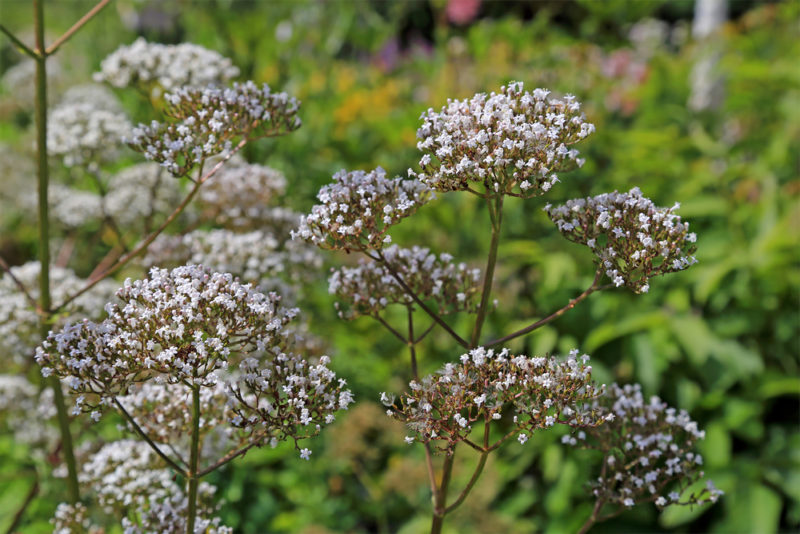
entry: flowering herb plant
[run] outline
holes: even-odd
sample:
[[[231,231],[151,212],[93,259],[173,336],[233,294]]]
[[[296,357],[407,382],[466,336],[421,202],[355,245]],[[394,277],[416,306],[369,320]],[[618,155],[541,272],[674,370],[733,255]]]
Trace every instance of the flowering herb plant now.
[[[109,1],[103,0],[84,19],[48,48],[44,46],[42,3],[35,3],[37,46],[31,50],[4,29],[36,65],[39,239],[41,262],[13,268],[2,259],[0,344],[24,366],[34,358],[53,393],[43,394],[24,377],[0,376],[0,407],[13,412],[9,397],[20,396],[23,409],[37,409],[43,419],[57,414],[69,499],[58,507],[52,521],[57,532],[101,531],[94,508],[80,501],[80,492],[127,532],[232,533],[217,516],[216,488],[201,479],[254,448],[290,440],[301,459],[310,460],[312,452],[304,443],[355,401],[344,379],[337,377],[291,303],[297,288],[322,261],[312,247],[363,254],[356,265],[333,268],[328,283],[340,318],[372,317],[409,348],[411,381],[406,392],[380,394],[388,416],[407,425],[406,444],[423,448],[432,502],[431,533],[441,533],[446,517],[464,503],[480,479],[490,454],[514,439],[521,445],[561,426],[563,444],[595,450],[602,457],[591,490],[595,505],[580,532],[637,504],[652,502],[659,508],[716,501],[721,493],[710,481],[700,490],[688,489],[702,477],[702,457],[692,449],[704,434],[688,416],[655,397],[646,402],[638,385],[597,384],[587,356],[576,349],[567,356],[517,354],[502,345],[554,321],[595,292],[626,286],[635,293],[648,292],[652,278],[691,267],[697,238],[674,211],[656,206],[637,188],[543,207],[564,237],[589,247],[597,257],[594,281],[584,292],[547,316],[497,338],[485,335],[507,196],[532,202],[556,186],[565,172],[583,164],[575,145],[595,132],[575,96],[554,97],[545,88],[528,91],[518,82],[423,113],[418,133],[419,170],[391,179],[383,169],[338,172],[318,193],[319,203],[305,216],[271,204],[283,194],[286,180],[277,170],[244,161],[237,153],[250,141],[289,134],[301,125],[297,99],[250,81],[229,83],[239,72],[229,59],[194,45],[161,45],[139,40],[107,57],[95,79],[119,88],[133,87],[152,101],[163,97],[164,121],[132,126],[113,96],[98,87],[65,95],[46,120],[47,58]],[[484,203],[492,232],[484,269],[455,261],[455,254],[394,244],[389,231],[442,193],[468,192]],[[115,246],[85,281],[66,268],[50,268],[50,214],[61,227],[74,230],[89,219],[114,236]],[[72,416],[87,413],[97,422],[107,410],[119,415],[126,438],[74,447],[65,394],[74,397]],[[458,356],[431,374],[421,373],[420,345],[437,326],[448,335]],[[92,180],[94,191],[49,186],[48,155]],[[455,455],[465,448],[478,455],[469,480],[454,497],[450,488]],[[106,172],[125,145],[149,161]],[[109,277],[126,267],[149,267],[147,276],[126,279],[120,289]],[[456,314],[468,315],[473,327],[462,337],[448,321]],[[191,221],[180,236],[164,233],[181,216]],[[9,426],[22,434],[24,414],[17,410],[8,417]],[[405,327],[392,325],[391,307],[405,308]],[[414,331],[419,311],[433,321],[423,332]],[[52,432],[36,446],[53,448]]]
[[[638,190],[569,201],[560,207],[543,207],[564,237],[592,248],[598,258],[594,281],[585,291],[553,313],[509,334],[487,339],[482,328],[488,314],[502,228],[504,198],[511,196],[528,200],[544,195],[560,181],[559,174],[584,163],[574,145],[595,132],[575,97],[553,98],[548,90],[525,91],[523,84],[515,81],[494,94],[478,94],[467,100],[452,100],[440,111],[426,110],[417,134],[421,171],[408,170],[408,178],[387,179],[383,170],[340,172],[318,195],[319,202],[292,236],[327,249],[362,252],[358,266],[333,269],[328,285],[342,319],[371,316],[409,348],[412,380],[406,394],[380,394],[388,415],[408,425],[407,443],[423,446],[433,503],[431,533],[441,532],[445,517],[463,503],[480,478],[489,454],[515,435],[520,445],[559,425],[571,429],[564,442],[598,448],[607,455],[593,491],[597,503],[581,531],[637,503],[652,501],[659,507],[716,500],[720,492],[711,485],[681,501],[680,492],[700,476],[701,457],[690,450],[703,435],[685,413],[678,414],[656,399],[644,405],[638,387],[601,386],[592,380],[589,357],[574,349],[567,358],[516,355],[501,346],[556,319],[595,292],[625,285],[636,293],[648,292],[651,278],[692,266],[696,237],[673,209],[658,208]],[[453,265],[451,253],[438,255],[420,247],[404,248],[391,244],[390,228],[434,198],[434,192],[469,192],[484,201],[492,231],[484,271]],[[434,374],[419,374],[418,344],[437,325],[466,353]],[[454,455],[464,446],[479,454],[473,474],[457,496],[449,497]],[[473,329],[463,338],[444,318],[453,312],[474,314]],[[384,310],[393,305],[407,308],[407,331],[391,324]],[[433,320],[431,327],[418,337],[414,331],[414,310],[421,310]],[[439,469],[434,462],[434,453],[445,455]],[[614,451],[625,450],[617,463]]]

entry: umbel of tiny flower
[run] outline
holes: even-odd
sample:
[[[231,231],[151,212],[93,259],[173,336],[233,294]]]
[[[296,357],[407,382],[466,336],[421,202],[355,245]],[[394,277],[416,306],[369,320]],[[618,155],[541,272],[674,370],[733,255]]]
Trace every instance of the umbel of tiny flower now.
[[[66,166],[92,165],[113,160],[117,155],[121,145],[120,140],[131,133],[131,125],[124,113],[116,109],[105,109],[92,102],[82,102],[72,103],[66,102],[56,107],[50,114],[47,135],[48,154],[61,157]]]
[[[284,135],[298,128],[302,124],[297,114],[300,102],[284,93],[275,93],[265,84],[259,88],[252,80],[241,84],[235,82],[231,88],[222,89],[211,86],[202,89],[182,88],[167,95],[165,113],[172,122],[162,123],[154,121],[149,125],[141,124],[133,130],[132,138],[126,140],[131,148],[142,153],[147,159],[160,163],[176,177],[185,176],[197,165],[209,158],[230,149],[233,139],[240,138],[252,139]]]
[[[183,487],[176,480],[174,474],[144,441],[125,439],[106,444],[89,457],[83,465],[79,477],[81,484],[91,488],[98,503],[104,511],[122,521],[126,532],[185,532],[188,500]],[[198,488],[198,520],[207,521],[219,528],[219,518],[211,517],[215,511],[214,498],[216,487],[201,481]],[[130,525],[125,524],[125,519],[132,520]],[[136,527],[140,530],[131,530],[127,527]],[[228,528],[224,532],[233,532]]]
[[[594,125],[586,122],[575,97],[568,95],[561,99],[550,98],[548,89],[535,89],[532,93],[525,91],[522,82],[515,82],[502,87],[500,93],[480,93],[467,100],[449,100],[439,113],[431,109],[422,114],[423,123],[417,132],[417,147],[422,151],[420,180],[438,191],[471,190],[470,183],[481,184],[490,192],[527,198],[543,194],[559,181],[557,173],[583,163],[575,149],[569,147],[594,132]]]
[[[695,263],[696,235],[689,232],[689,224],[674,213],[679,204],[669,208],[659,208],[643,195],[637,187],[626,193],[613,192],[592,197],[571,200],[561,206],[553,207],[548,204],[544,209],[563,235],[569,240],[589,246],[596,255],[599,265],[618,287],[625,285],[637,293],[647,292],[649,288],[649,279],[655,276],[682,270]]]
[[[287,182],[283,173],[262,165],[248,163],[235,155],[215,173],[214,178],[201,188],[198,195],[197,204],[203,217],[227,228],[239,230],[251,229],[273,222],[275,208],[270,206],[285,191]],[[292,224],[296,225],[299,221],[299,214],[293,216]]]
[[[232,273],[248,282],[258,283],[283,275],[296,280],[321,266],[321,261],[318,250],[305,243],[289,241],[282,243],[277,237],[266,231],[255,231],[243,233],[237,233],[221,229],[207,231],[197,230],[182,236],[167,236],[156,243],[162,249],[148,259],[159,262],[177,258],[181,263],[191,262],[203,264],[213,270]]]
[[[592,493],[601,504],[623,509],[645,502],[653,502],[660,508],[673,504],[702,504],[706,502],[715,502],[722,493],[709,481],[703,490],[681,499],[685,489],[703,476],[701,455],[694,452],[695,443],[706,435],[685,411],[672,408],[655,396],[646,401],[638,384],[621,386],[613,383],[603,395],[593,401],[591,408],[611,419],[604,425],[579,432],[575,436],[565,435],[562,442],[598,450],[603,454],[603,464],[600,475],[592,482]]]
[[[468,439],[474,423],[482,423],[500,420],[505,416],[511,423],[511,432],[494,446],[517,433],[519,442],[525,444],[530,433],[552,427],[557,423],[577,427],[592,427],[604,423],[605,416],[587,405],[603,391],[593,383],[587,354],[578,358],[578,351],[572,351],[566,360],[560,361],[553,357],[512,356],[506,348],[498,353],[479,347],[461,356],[459,363],[450,363],[435,375],[426,376],[421,382],[413,381],[398,408],[392,398],[383,393],[381,399],[389,408],[388,414],[405,422],[414,434],[405,439],[410,443],[417,441],[434,444],[437,449],[450,453],[457,443]]]
[[[176,45],[167,45],[156,43],[149,43],[141,37],[129,45],[121,46],[101,62],[101,70],[93,76],[96,82],[106,82],[115,87],[125,87],[136,86],[149,93],[156,86],[168,91],[181,87],[199,87],[225,83],[239,75],[239,69],[228,59],[218,53],[190,43],[183,43]]]
[[[429,249],[415,246],[409,249],[393,245],[383,250],[383,262],[362,258],[357,266],[333,269],[329,278],[329,291],[341,300],[335,304],[340,317],[349,320],[363,315],[378,316],[388,305],[397,304],[409,306],[414,303],[413,299],[399,284],[389,269],[395,272],[418,297],[429,303],[431,308],[441,315],[463,311],[474,313],[477,308],[477,296],[481,279],[480,269],[469,269],[465,263],[454,264],[452,255],[445,253],[438,255],[431,253]]]
[[[387,178],[384,170],[379,167],[371,172],[342,170],[333,176],[333,183],[322,187],[317,196],[321,204],[315,205],[310,214],[302,217],[299,229],[292,236],[312,243],[324,249],[365,251],[371,249],[380,249],[392,240],[387,234],[388,229],[413,213],[432,198],[432,191],[417,179]]]
[[[249,284],[241,284],[229,274],[214,273],[199,265],[188,265],[171,270],[152,268],[149,279],[126,282],[117,294],[123,305],[107,305],[108,318],[99,324],[87,321],[68,326],[58,333],[51,333],[37,351],[37,359],[45,376],[53,374],[63,379],[72,393],[77,394],[75,411],[92,411],[92,417],[99,417],[99,406],[113,401],[136,404],[128,395],[134,395],[142,382],[152,380],[157,383],[182,384],[190,388],[217,388],[222,384],[227,388],[230,422],[246,431],[257,444],[269,439],[302,438],[317,432],[321,426],[333,421],[333,412],[352,403],[352,395],[326,366],[329,360],[324,356],[315,364],[304,360],[296,348],[302,344],[289,324],[298,310],[281,308],[279,295],[259,293]],[[225,417],[224,409],[218,409],[213,416]],[[180,395],[181,387],[172,392]]]

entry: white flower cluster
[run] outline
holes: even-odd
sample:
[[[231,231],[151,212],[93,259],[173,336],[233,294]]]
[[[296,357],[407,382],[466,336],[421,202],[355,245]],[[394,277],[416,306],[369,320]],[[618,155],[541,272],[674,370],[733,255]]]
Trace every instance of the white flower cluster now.
[[[186,519],[188,512],[188,498],[181,494],[175,494],[165,501],[157,502],[151,502],[146,510],[140,510],[135,522],[126,516],[122,518],[121,524],[124,534],[182,534],[186,532]],[[202,511],[195,516],[194,534],[233,534],[233,528],[222,525],[219,517],[206,518],[201,516]]]
[[[54,525],[53,534],[103,534],[105,530],[91,523],[88,508],[79,502],[74,504],[64,503],[60,503],[57,507],[53,517],[49,522]]]
[[[124,305],[107,304],[108,318],[99,323],[85,321],[67,326],[59,333],[53,332],[37,350],[37,359],[44,375],[54,374],[66,380],[73,393],[113,396],[127,391],[130,386],[146,377],[168,382],[210,386],[217,381],[216,371],[227,369],[229,359],[266,351],[285,343],[285,327],[298,311],[279,308],[280,297],[274,294],[265,295],[256,291],[248,284],[241,284],[230,275],[212,272],[201,266],[189,265],[170,270],[153,268],[147,280],[128,281],[116,294]],[[85,400],[79,396],[78,405]]]
[[[579,432],[576,436],[565,435],[562,441],[574,445],[585,446],[603,452],[605,464],[601,475],[593,483],[593,495],[604,502],[624,508],[643,502],[654,502],[659,508],[672,504],[699,504],[716,501],[722,493],[710,483],[700,494],[694,494],[685,501],[681,501],[681,492],[704,475],[702,471],[703,457],[694,451],[694,444],[706,435],[685,411],[672,408],[655,396],[646,401],[638,384],[621,386],[613,383],[605,394],[594,401],[593,409],[611,418],[605,425]]]
[[[125,114],[118,110],[105,109],[92,102],[68,102],[59,105],[50,113],[47,134],[47,142],[49,154],[61,157],[67,167],[94,164],[111,161],[117,157],[123,138],[129,135],[132,127]]]
[[[111,217],[122,227],[126,229],[143,226],[158,215],[169,213],[180,203],[182,196],[180,184],[160,166],[154,163],[141,163],[124,168],[111,177],[108,183],[108,191],[104,199],[104,205],[105,213]]]
[[[108,513],[122,519],[126,532],[184,532],[186,527],[187,500],[183,488],[176,482],[174,474],[145,442],[134,440],[120,440],[105,444],[85,462],[79,475],[79,481],[92,489],[100,506]],[[198,514],[202,519],[213,513],[213,498],[217,488],[201,481],[198,490]],[[215,518],[210,520],[212,524],[218,524],[219,520]],[[131,516],[137,519],[130,523]]]
[[[35,86],[36,62],[32,59],[25,59],[6,69],[2,77],[2,84],[5,88],[7,93],[18,106],[28,109],[33,108],[35,99],[35,91],[31,90]],[[48,60],[47,73],[48,93],[51,93],[53,89],[63,81],[63,69],[55,56],[51,56]]]
[[[5,273],[0,279],[0,360],[7,370],[11,363],[20,364],[32,356],[37,345],[42,341],[39,332],[39,315],[9,275]],[[76,299],[68,306],[65,314],[59,316],[56,325],[77,320],[81,317],[97,317],[103,313],[103,306],[112,299],[117,286],[113,281],[102,281]],[[50,270],[51,292],[53,302],[58,303],[79,290],[87,283],[69,270],[51,266]],[[41,265],[37,262],[30,262],[24,265],[11,268],[11,272],[26,288],[35,300],[39,295],[38,279]]]
[[[311,213],[303,217],[299,228],[291,237],[302,239],[326,249],[360,250],[379,249],[392,240],[387,234],[389,228],[412,214],[432,197],[432,191],[417,179],[387,178],[384,170],[379,167],[371,172],[342,170],[333,176],[334,182],[322,187],[316,197],[321,203],[313,207]]]
[[[166,95],[167,106],[164,113],[173,120],[169,123],[153,122],[149,125],[141,124],[133,130],[132,136],[127,141],[130,147],[143,154],[147,159],[158,162],[176,176],[185,176],[193,168],[207,159],[230,149],[232,138],[243,137],[251,139],[284,135],[298,128],[302,124],[298,116],[299,102],[285,93],[275,93],[265,84],[259,87],[251,81],[242,84],[234,83],[232,88],[221,89],[211,86],[200,89],[182,88]]]
[[[430,109],[421,116],[423,123],[417,133],[417,146],[424,154],[420,162],[422,172],[419,179],[438,191],[467,190],[472,182],[483,184],[487,191],[499,194],[510,194],[527,198],[543,194],[559,181],[556,172],[570,169],[572,164],[583,165],[576,150],[568,147],[594,133],[594,125],[585,121],[578,102],[570,94],[561,99],[550,98],[548,89],[535,89],[532,93],[525,91],[521,82],[515,82],[501,88],[500,93],[480,93],[468,100],[452,100],[439,112]]]
[[[53,402],[53,393],[50,388],[41,391],[22,375],[0,374],[0,420],[13,436],[16,442],[28,445],[38,453],[50,454],[54,445],[59,442],[59,435],[57,429],[50,423],[56,412]]]
[[[181,236],[162,235],[154,242],[153,250],[149,251],[144,263],[151,265],[173,263],[185,264],[192,263],[201,264],[214,271],[230,273],[247,282],[261,284],[267,280],[281,277],[293,281],[297,281],[307,278],[321,268],[322,260],[317,251],[304,243],[289,241],[283,243],[270,232],[258,230],[244,233],[237,233],[223,229],[206,231],[198,230]]]
[[[189,450],[192,425],[191,415],[192,403],[192,393],[190,388],[182,384],[170,384],[148,381],[129,388],[128,394],[117,398],[120,403],[133,418],[141,429],[156,443],[169,444],[173,449],[185,452]],[[243,436],[237,435],[236,429],[229,424],[234,415],[228,404],[228,379],[221,380],[212,386],[200,389],[200,403],[204,410],[199,425],[200,435],[199,439],[203,450],[201,457],[213,461],[220,457],[240,443]]]
[[[290,348],[285,351],[274,351],[274,358],[266,365],[252,358],[245,359],[239,366],[240,375],[231,386],[229,392],[232,409],[236,414],[232,420],[233,426],[250,431],[260,439],[267,440],[274,446],[278,441],[293,439],[297,448],[297,441],[317,434],[323,425],[331,424],[335,419],[335,411],[346,410],[354,400],[351,392],[345,388],[346,380],[336,378],[336,374],[326,366],[330,361],[328,356],[321,356],[316,363],[307,362]],[[302,459],[308,460],[311,453],[310,449],[304,448],[299,452]]]
[[[425,377],[421,382],[413,381],[399,408],[384,394],[381,400],[391,407],[388,414],[407,423],[415,435],[407,438],[407,442],[444,443],[436,448],[451,452],[455,444],[468,438],[473,424],[499,420],[508,412],[512,413],[511,421],[521,443],[527,442],[529,432],[552,427],[557,423],[577,427],[592,427],[602,424],[606,419],[597,409],[589,408],[589,402],[602,393],[602,387],[598,387],[591,381],[591,367],[586,364],[589,358],[586,354],[578,358],[578,350],[572,351],[566,360],[560,361],[556,358],[513,356],[505,349],[498,353],[479,347],[461,356],[460,362],[447,364],[438,374]]]
[[[268,206],[278,197],[284,193],[286,186],[286,179],[282,173],[268,167],[256,164],[250,164],[235,156],[216,172],[213,178],[200,189],[197,202],[204,217],[228,228],[247,229],[272,221],[274,208]],[[299,223],[299,215],[295,215],[295,224]]]
[[[59,100],[59,105],[93,104],[96,108],[114,112],[122,113],[123,109],[116,95],[107,86],[92,83],[72,86],[66,90]]]
[[[155,86],[168,91],[183,87],[197,87],[223,84],[239,75],[239,69],[232,64],[231,60],[214,51],[189,43],[170,45],[151,43],[140,37],[130,45],[122,46],[103,60],[99,72],[94,75],[95,81],[108,83],[115,87],[125,87],[136,86],[148,92]]]
[[[469,269],[465,263],[454,264],[452,255],[445,253],[438,255],[431,253],[429,249],[416,246],[410,249],[392,245],[382,252],[387,264],[367,259],[361,259],[358,266],[333,269],[329,279],[329,292],[343,301],[335,304],[340,318],[351,319],[364,315],[376,316],[391,304],[413,305],[413,299],[399,284],[388,269],[391,268],[418,297],[429,304],[439,315],[463,311],[474,312],[477,307],[476,297],[479,292],[481,274],[479,269]]]
[[[329,358],[323,355],[317,363],[308,362],[299,354],[307,345],[288,324],[295,316],[298,310],[279,308],[280,297],[273,293],[265,295],[254,290],[250,284],[241,284],[229,274],[216,273],[195,264],[170,270],[153,268],[148,279],[126,283],[116,294],[124,305],[107,305],[108,318],[99,324],[87,321],[65,327],[60,333],[52,333],[36,352],[44,376],[55,374],[77,395],[75,411],[91,411],[94,419],[100,418],[99,406],[119,395],[132,394],[126,401],[136,407],[139,384],[152,379],[155,383],[214,389],[222,385],[227,385],[228,403],[224,410],[211,404],[212,417],[223,418],[232,413],[231,424],[252,434],[250,438],[260,444],[265,440],[301,439],[317,432],[334,418],[333,413],[352,402],[352,394],[328,367]]]
[[[627,193],[613,192],[583,199],[570,200],[564,205],[554,208],[548,204],[544,209],[563,235],[569,240],[589,246],[597,256],[605,272],[617,287],[625,285],[637,293],[647,292],[649,288],[648,280],[655,276],[682,270],[695,263],[696,234],[689,232],[689,225],[673,212],[680,206],[676,203],[672,208],[662,208],[655,206],[651,200],[643,196],[637,187]]]

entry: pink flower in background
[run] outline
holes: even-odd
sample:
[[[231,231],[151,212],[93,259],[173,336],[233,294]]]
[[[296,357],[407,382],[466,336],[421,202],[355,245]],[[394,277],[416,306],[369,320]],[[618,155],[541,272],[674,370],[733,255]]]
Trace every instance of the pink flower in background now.
[[[449,21],[455,24],[462,25],[469,23],[476,18],[480,9],[481,0],[449,0],[446,9],[446,14]]]

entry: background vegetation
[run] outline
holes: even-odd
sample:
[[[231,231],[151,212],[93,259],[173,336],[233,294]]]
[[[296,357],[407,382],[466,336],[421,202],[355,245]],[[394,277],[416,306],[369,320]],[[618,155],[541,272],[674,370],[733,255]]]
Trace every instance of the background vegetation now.
[[[486,3],[459,19],[443,2],[218,2],[116,2],[67,44],[59,56],[54,91],[88,81],[104,56],[139,35],[163,43],[192,42],[221,52],[242,69],[241,78],[267,82],[302,99],[303,128],[289,136],[248,147],[246,158],[281,169],[289,179],[288,201],[298,210],[309,210],[317,190],[338,169],[385,167],[391,175],[416,166],[415,133],[421,111],[515,80],[577,95],[598,132],[581,145],[587,165],[565,177],[546,197],[548,202],[638,186],[660,206],[682,202],[681,214],[698,234],[698,266],[656,282],[647,296],[612,291],[596,295],[558,321],[517,342],[512,348],[536,354],[579,347],[592,355],[598,381],[642,382],[645,391],[689,411],[708,433],[701,446],[707,473],[726,494],[717,505],[694,510],[639,507],[595,529],[599,532],[695,532],[767,533],[800,528],[800,324],[798,317],[800,278],[800,3],[732,2],[730,19],[713,41],[721,55],[715,72],[725,91],[714,107],[697,112],[688,108],[691,70],[709,44],[691,39],[692,2],[548,2]],[[366,318],[349,324],[337,320],[322,274],[302,307],[312,318],[312,331],[329,342],[336,372],[348,379],[359,403],[315,441],[313,461],[301,462],[285,448],[256,450],[215,476],[224,498],[223,521],[242,532],[419,532],[428,524],[428,496],[424,467],[402,440],[405,431],[386,417],[377,401],[379,391],[401,391],[408,378],[405,349]],[[592,464],[588,456],[563,449],[554,432],[540,434],[525,447],[508,444],[493,459],[468,504],[447,520],[449,532],[568,532],[590,514],[584,495]],[[559,237],[535,200],[510,202],[495,291],[500,304],[486,327],[497,334],[558,307],[589,285],[593,274],[590,253]],[[466,261],[481,257],[488,243],[488,217],[471,197],[445,195],[398,228],[394,242],[428,246]],[[1,194],[6,200],[35,185],[33,175],[25,175],[24,160],[32,152],[32,110],[23,93],[6,84],[0,88]],[[33,483],[28,450],[0,434],[0,530],[6,525]],[[8,200],[0,205],[0,251],[17,265],[35,257],[35,219]],[[43,532],[64,488],[48,481],[26,516],[23,532]],[[47,3],[47,26],[57,35],[93,4],[76,2]],[[20,33],[31,25],[28,1],[0,3],[2,23]],[[431,372],[455,356],[444,338],[433,338],[422,358],[422,371]],[[119,93],[131,116],[142,121],[152,117],[151,103],[129,93]],[[102,239],[91,243],[73,266],[81,276],[107,250]],[[0,42],[0,76],[22,59],[6,39]]]

